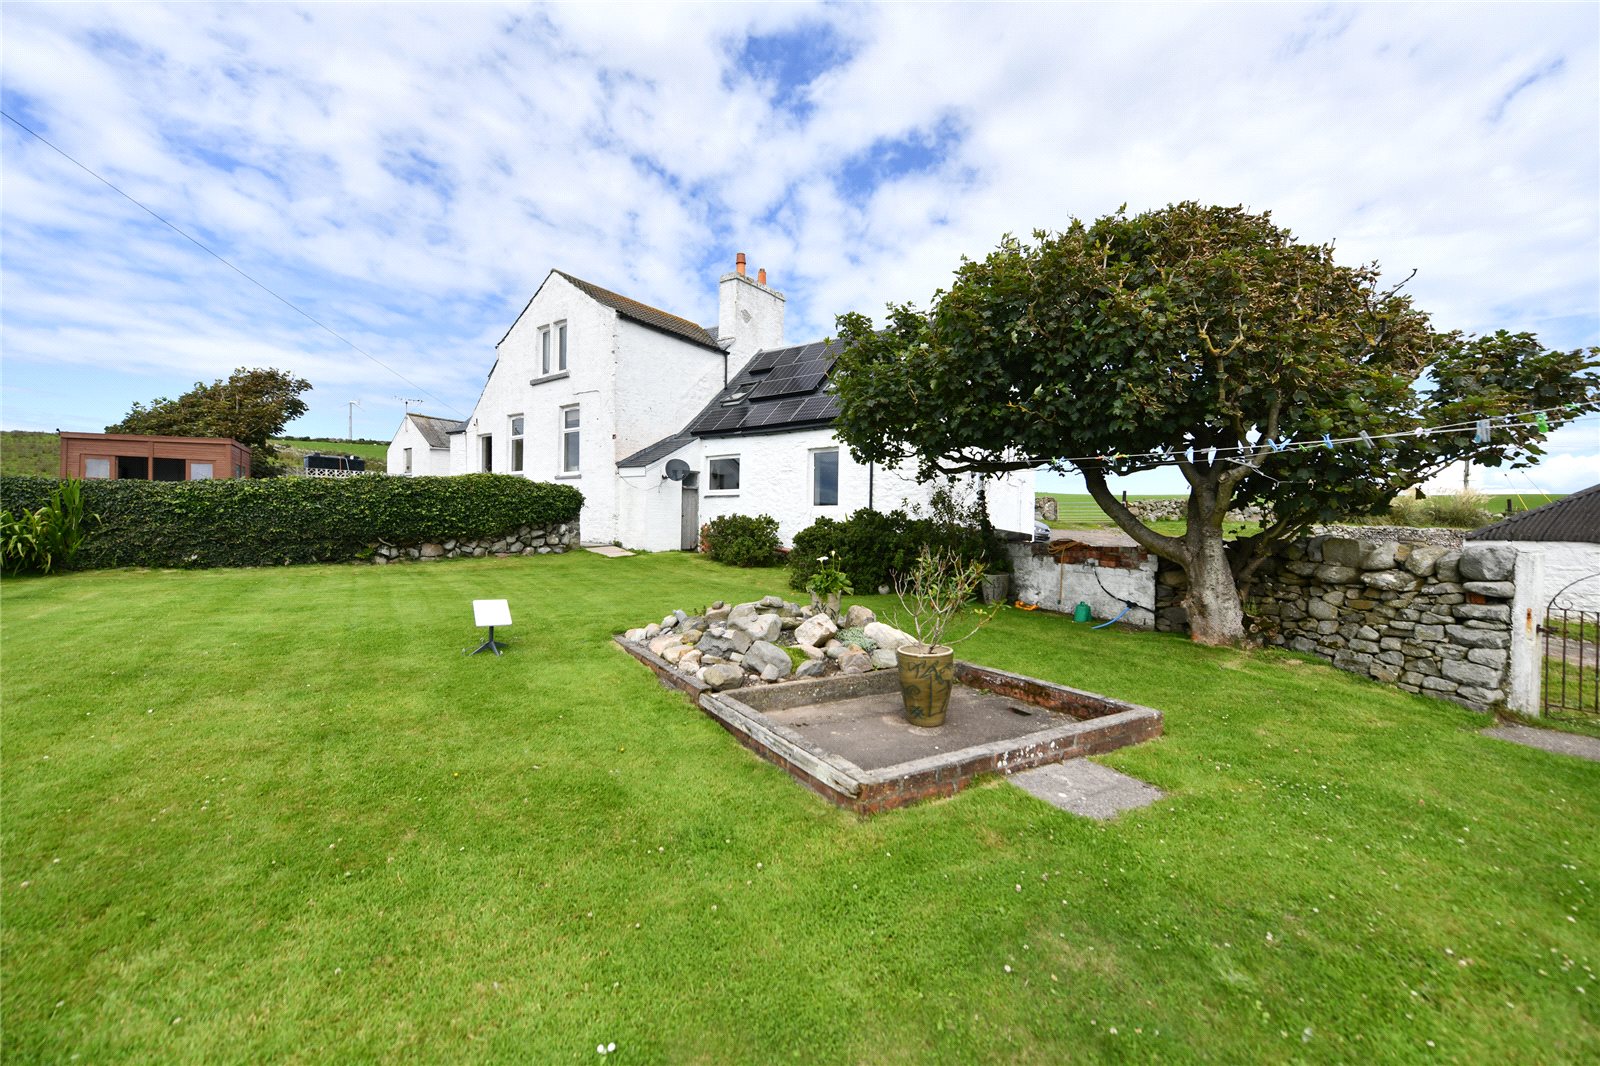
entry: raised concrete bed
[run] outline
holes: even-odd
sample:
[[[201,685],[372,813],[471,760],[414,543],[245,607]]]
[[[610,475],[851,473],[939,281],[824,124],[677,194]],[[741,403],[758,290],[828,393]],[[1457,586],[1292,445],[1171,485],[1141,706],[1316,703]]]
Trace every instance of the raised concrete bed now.
[[[664,683],[683,692],[746,746],[825,798],[866,815],[928,798],[953,795],[982,773],[1007,773],[1115,749],[1161,735],[1162,719],[1160,711],[1031,678],[957,661],[957,683],[946,725],[932,730],[910,726],[902,717],[897,674],[885,671],[714,692],[687,679],[642,646],[620,639],[618,645],[652,668]]]

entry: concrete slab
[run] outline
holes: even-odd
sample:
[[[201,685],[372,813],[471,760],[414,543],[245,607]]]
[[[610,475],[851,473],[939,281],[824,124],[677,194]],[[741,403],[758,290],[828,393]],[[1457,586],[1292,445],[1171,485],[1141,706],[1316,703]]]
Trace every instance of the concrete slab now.
[[[1010,775],[1009,782],[1057,808],[1083,816],[1102,820],[1112,818],[1123,811],[1151,805],[1165,796],[1160,790],[1134,778],[1085,759],[1074,760],[1042,766]]]
[[[632,557],[634,553],[612,545],[596,545],[594,546],[585,546],[585,550],[609,558]]]
[[[1590,761],[1600,762],[1600,739],[1546,729],[1524,726],[1502,726],[1481,730],[1483,735],[1554,753],[1572,756]]]
[[[839,754],[863,769],[872,770],[1003,740],[1009,740],[1077,720],[1008,698],[958,685],[952,689],[946,723],[934,728],[917,727],[906,720],[899,690],[766,712],[768,717],[822,748]]]

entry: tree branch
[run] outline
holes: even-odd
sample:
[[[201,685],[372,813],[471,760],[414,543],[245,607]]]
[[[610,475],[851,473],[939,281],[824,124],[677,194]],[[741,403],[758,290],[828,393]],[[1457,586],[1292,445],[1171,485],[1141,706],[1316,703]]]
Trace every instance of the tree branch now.
[[[1189,553],[1183,541],[1177,538],[1157,533],[1141,523],[1115,496],[1109,489],[1102,464],[1095,462],[1073,462],[1074,466],[1080,471],[1091,496],[1107,515],[1142,547],[1161,557],[1184,566],[1188,565]]]

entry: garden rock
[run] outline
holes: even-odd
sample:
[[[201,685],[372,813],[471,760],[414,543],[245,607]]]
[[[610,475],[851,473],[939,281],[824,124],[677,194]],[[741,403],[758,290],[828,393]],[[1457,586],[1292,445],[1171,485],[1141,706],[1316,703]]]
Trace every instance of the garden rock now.
[[[842,628],[862,628],[876,621],[875,613],[870,609],[862,605],[856,604],[850,607],[845,615]]]
[[[824,676],[827,671],[824,661],[812,660],[800,665],[796,670],[794,676],[798,679],[816,678]]]
[[[797,644],[804,646],[821,646],[837,632],[837,626],[824,614],[818,614],[800,623],[794,632]]]
[[[883,623],[874,621],[863,627],[865,636],[876,643],[880,650],[894,651],[906,645],[917,643],[916,638],[896,628]]]
[[[889,669],[898,667],[898,660],[896,652],[880,648],[870,652],[870,659],[874,669]]]
[[[857,675],[871,672],[873,668],[873,663],[870,656],[852,646],[838,660],[841,673],[849,675]]]
[[[1468,580],[1463,582],[1463,587],[1466,592],[1490,598],[1503,599],[1511,599],[1515,593],[1515,584],[1508,581]]]
[[[714,691],[740,687],[743,683],[744,672],[740,667],[729,664],[718,664],[704,668],[700,673],[700,679]]]
[[[782,632],[781,620],[777,614],[760,614],[745,622],[736,624],[750,634],[753,639],[763,641],[776,641]]]
[[[765,674],[768,669],[775,671],[775,676],[769,680],[786,677],[792,672],[793,664],[788,654],[781,648],[765,640],[760,640],[751,644],[744,657],[744,665],[753,672]]]
[[[756,617],[759,612],[760,603],[754,602],[748,602],[735,605],[729,613],[726,620],[729,625],[742,626]]]

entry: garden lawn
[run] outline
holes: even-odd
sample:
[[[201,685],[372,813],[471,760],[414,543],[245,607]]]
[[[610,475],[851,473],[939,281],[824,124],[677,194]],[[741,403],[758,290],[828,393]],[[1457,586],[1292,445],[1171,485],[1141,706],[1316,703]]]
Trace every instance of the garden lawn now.
[[[754,756],[610,642],[610,634],[679,608],[785,590],[782,571],[739,571],[675,553],[613,560],[579,552],[562,557],[201,572],[101,572],[3,584],[1,1055],[6,1062],[596,1062],[595,1045],[615,1042],[617,1061],[776,1062],[1354,1061],[1575,1062],[1600,1060],[1599,766],[1477,736],[1485,720],[1453,705],[1405,695],[1287,654],[1200,649],[1176,637],[1083,627],[1059,616],[1009,611],[961,650],[964,657],[1150,705],[1166,712],[1166,737],[1102,760],[1167,790],[1166,800],[1103,825],[1062,813],[995,779],[954,797],[863,820],[833,808]],[[468,601],[504,596],[515,617],[505,658],[461,655],[478,641]]]

